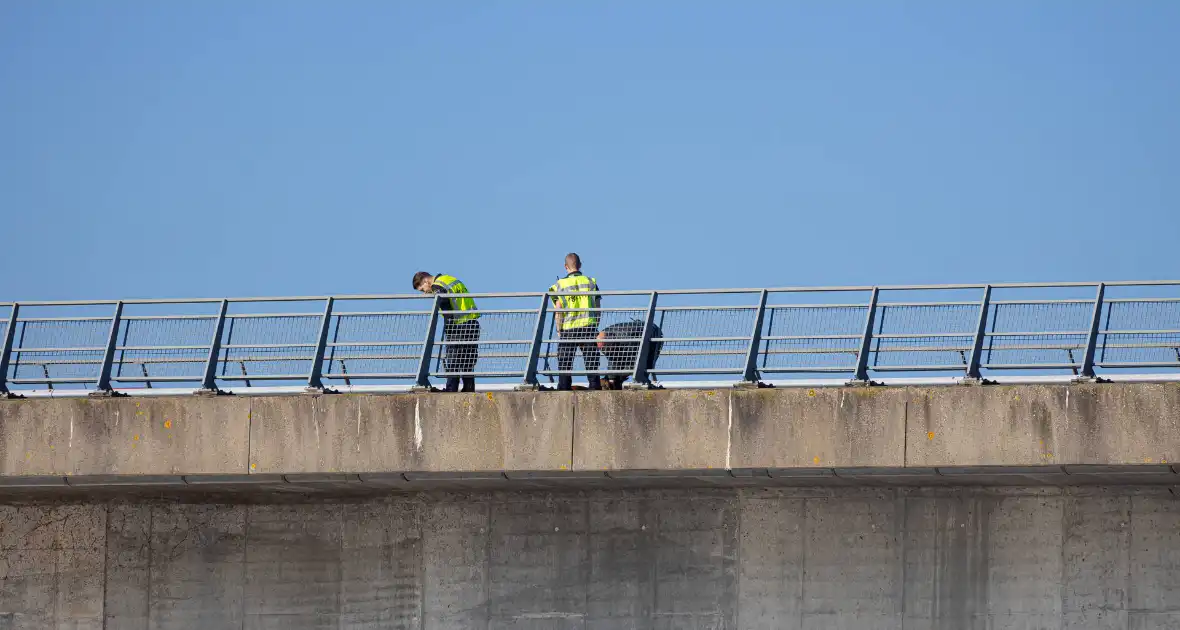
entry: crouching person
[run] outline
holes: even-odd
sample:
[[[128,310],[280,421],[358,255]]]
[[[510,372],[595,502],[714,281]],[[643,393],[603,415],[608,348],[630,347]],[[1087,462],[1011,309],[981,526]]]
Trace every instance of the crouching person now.
[[[644,321],[634,319],[609,326],[601,330],[598,336],[598,348],[607,361],[607,370],[614,372],[626,370],[627,374],[613,373],[602,376],[606,389],[620,390],[635,368],[644,330]],[[662,342],[653,342],[650,348],[646,368],[650,370],[654,367],[662,346]],[[663,334],[660,328],[652,324],[652,338],[660,338]],[[629,339],[633,341],[620,341],[608,342],[603,340],[620,340]]]

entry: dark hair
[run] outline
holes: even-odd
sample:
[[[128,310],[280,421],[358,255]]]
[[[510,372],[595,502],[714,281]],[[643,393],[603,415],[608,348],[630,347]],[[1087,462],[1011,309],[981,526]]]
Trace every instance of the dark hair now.
[[[426,278],[431,277],[429,273],[424,271],[420,271],[414,274],[412,282],[412,288],[415,290],[419,290],[419,287]]]
[[[576,253],[571,253],[567,254],[565,258],[567,263],[572,262],[576,270],[580,270],[582,265],[580,258]]]

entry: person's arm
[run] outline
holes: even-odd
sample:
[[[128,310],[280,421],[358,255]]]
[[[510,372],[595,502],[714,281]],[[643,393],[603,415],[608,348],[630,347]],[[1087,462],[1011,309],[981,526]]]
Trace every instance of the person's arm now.
[[[562,323],[565,313],[555,312],[554,315],[555,328],[560,331]],[[550,296],[554,307],[559,309],[562,308],[563,301],[561,296]],[[555,292],[559,290],[559,287],[555,284],[548,289],[549,292]]]
[[[601,295],[593,295],[591,301],[591,315],[595,315],[601,319],[602,297]],[[601,291],[600,287],[595,279],[593,290],[596,292]]]
[[[448,311],[453,310],[452,307],[451,300],[446,297],[439,297],[439,311]],[[432,287],[432,292],[436,294],[443,295],[447,294],[448,292],[446,288],[435,283]]]

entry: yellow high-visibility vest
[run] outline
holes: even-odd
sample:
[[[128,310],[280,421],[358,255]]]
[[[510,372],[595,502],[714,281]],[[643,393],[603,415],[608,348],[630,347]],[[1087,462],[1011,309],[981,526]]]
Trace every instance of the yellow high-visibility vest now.
[[[435,275],[433,282],[445,288],[447,292],[444,296],[450,299],[451,310],[460,311],[476,311],[476,304],[473,298],[465,297],[459,295],[470,293],[465,285],[458,279],[453,276],[445,274]],[[476,312],[448,316],[453,323],[461,323],[479,318],[480,314]]]
[[[601,300],[599,295],[566,295],[552,297],[554,305],[560,309],[571,309],[563,314],[561,330],[566,330],[585,327],[596,327],[600,319],[599,309]],[[569,292],[576,291],[595,292],[599,290],[595,279],[586,276],[578,272],[573,272],[550,287],[549,292]]]

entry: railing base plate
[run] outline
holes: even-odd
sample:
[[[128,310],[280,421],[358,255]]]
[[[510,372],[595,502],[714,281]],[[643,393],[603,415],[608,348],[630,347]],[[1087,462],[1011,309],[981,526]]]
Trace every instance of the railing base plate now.
[[[91,398],[109,398],[121,396],[125,396],[125,394],[118,393],[112,390],[97,390],[88,392],[87,396]]]
[[[332,394],[337,393],[337,391],[329,388],[319,387],[307,387],[301,392],[305,395],[319,395]]]

